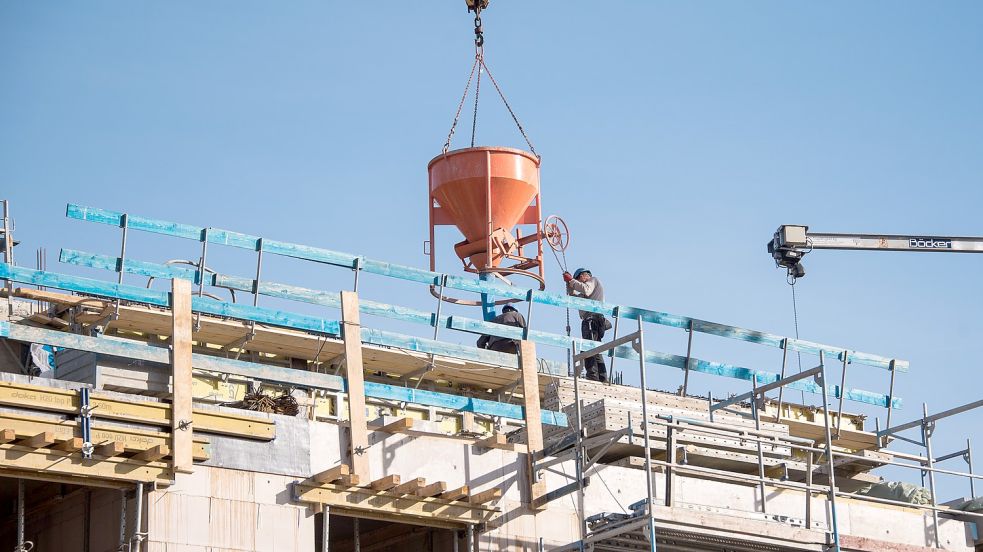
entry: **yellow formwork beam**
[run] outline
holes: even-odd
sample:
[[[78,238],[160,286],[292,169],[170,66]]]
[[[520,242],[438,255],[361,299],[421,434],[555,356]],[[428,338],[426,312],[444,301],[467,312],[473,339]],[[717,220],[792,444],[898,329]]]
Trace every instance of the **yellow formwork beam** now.
[[[18,439],[50,431],[58,442],[82,435],[75,420],[60,420],[7,412],[0,412],[0,429],[12,429]],[[120,427],[110,427],[93,423],[91,434],[92,442],[96,444],[107,442],[120,442],[125,446],[125,451],[138,453],[162,445],[167,445],[171,439],[168,433],[142,430]],[[206,460],[210,457],[208,438],[196,435],[194,439],[193,456],[195,460]]]
[[[79,397],[76,391],[50,387],[10,382],[0,382],[0,404],[30,409],[72,414],[79,412]],[[171,406],[166,403],[138,400],[130,400],[94,393],[90,395],[93,417],[164,426],[171,426]],[[199,409],[193,409],[193,427],[198,431],[271,441],[275,436],[275,426],[273,421],[250,415]]]

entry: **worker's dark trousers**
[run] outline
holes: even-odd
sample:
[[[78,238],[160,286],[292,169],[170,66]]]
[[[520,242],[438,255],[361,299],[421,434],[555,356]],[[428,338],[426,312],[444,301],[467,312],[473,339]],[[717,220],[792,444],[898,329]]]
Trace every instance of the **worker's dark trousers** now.
[[[582,320],[582,338],[597,341],[602,341],[605,331],[604,316],[597,314],[593,314]],[[602,356],[599,354],[592,357],[585,359],[586,379],[602,382],[607,382],[606,366]]]
[[[518,354],[518,343],[514,340],[499,340],[501,341],[496,341],[491,344],[488,349],[501,352],[513,354]]]

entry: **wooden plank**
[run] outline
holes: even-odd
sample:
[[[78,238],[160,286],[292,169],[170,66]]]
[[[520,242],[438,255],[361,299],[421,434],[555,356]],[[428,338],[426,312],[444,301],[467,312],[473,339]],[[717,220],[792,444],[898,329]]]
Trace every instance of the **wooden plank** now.
[[[371,489],[379,491],[384,491],[400,485],[401,479],[400,475],[388,475],[371,482],[369,486]]]
[[[125,449],[124,444],[116,441],[113,441],[95,446],[94,454],[98,456],[109,458],[121,455]]]
[[[54,449],[66,452],[76,452],[81,450],[84,444],[84,440],[80,437],[72,437],[62,441],[54,446]]]
[[[406,417],[407,418],[402,418],[378,428],[376,431],[391,433],[398,433],[410,430],[413,428],[413,419]]]
[[[511,445],[504,434],[499,433],[495,433],[490,436],[477,441],[472,445],[475,448],[511,449]]]
[[[420,490],[426,486],[426,482],[424,478],[418,476],[417,478],[413,478],[396,486],[389,491],[391,494],[398,495],[403,495],[410,494],[415,495]]]
[[[45,431],[24,439],[17,443],[20,446],[33,449],[49,447],[55,443],[54,434],[49,431]]]
[[[191,281],[174,278],[172,282],[171,307],[172,321],[171,359],[172,395],[171,434],[172,440],[171,444],[173,468],[175,472],[186,473],[193,471],[192,442],[193,429],[191,424],[193,420],[192,393],[192,340]]]
[[[16,440],[17,436],[15,430],[11,429],[4,429],[0,431],[0,444],[5,444]]]
[[[440,284],[442,274],[319,248],[270,240],[219,229],[210,229],[206,233],[204,228],[128,215],[128,226],[133,229],[198,240],[206,239],[213,243],[254,250],[261,244],[265,252],[351,268],[357,260],[359,268],[366,272],[433,285]],[[817,354],[821,351],[832,357],[839,357],[846,349],[776,335],[657,311],[593,301],[561,294],[538,291],[532,295],[535,302],[555,306],[595,312],[612,317],[617,310],[621,318],[638,319],[682,329],[692,327],[694,331],[775,347],[787,346],[789,350]],[[446,276],[444,283],[447,288],[522,300],[527,299],[529,289],[456,276]],[[118,226],[122,218],[122,213],[69,204],[66,213],[68,217]],[[850,359],[855,363],[889,369],[893,359],[898,371],[907,371],[908,362],[860,352],[849,352]]]
[[[161,444],[145,450],[133,456],[134,460],[150,462],[157,461],[170,455],[171,453],[170,449],[167,445]]]
[[[364,371],[362,359],[362,347],[360,335],[360,322],[358,304],[358,296],[355,292],[343,291],[341,295],[343,329],[342,333],[345,349],[345,363],[347,375],[347,396],[349,408],[350,454],[353,473],[368,480],[369,474],[368,456],[366,452],[368,448],[368,437],[365,401]]]
[[[502,497],[502,490],[497,487],[492,488],[470,496],[469,501],[472,504],[482,504],[496,500]]]
[[[497,513],[498,509],[483,505],[448,501],[437,498],[426,498],[413,495],[395,495],[363,488],[345,488],[329,485],[316,487],[300,484],[293,487],[294,497],[297,502],[322,504],[330,507],[331,514],[346,515],[406,523],[453,529],[458,529],[466,525],[474,525],[487,522]]]
[[[470,492],[469,487],[466,485],[455,489],[448,490],[440,494],[439,498],[446,500],[453,501],[466,499]]]
[[[441,494],[447,490],[447,482],[439,481],[425,486],[419,489],[415,492],[416,496],[423,497],[432,497]]]
[[[350,466],[346,464],[340,464],[329,469],[323,471],[312,476],[311,479],[319,483],[332,483],[351,473]]]
[[[524,407],[524,421],[526,425],[526,436],[529,453],[532,454],[543,449],[543,437],[541,415],[539,381],[536,363],[536,349],[535,344],[527,340],[521,340],[519,350],[519,356],[522,374],[522,383]]]

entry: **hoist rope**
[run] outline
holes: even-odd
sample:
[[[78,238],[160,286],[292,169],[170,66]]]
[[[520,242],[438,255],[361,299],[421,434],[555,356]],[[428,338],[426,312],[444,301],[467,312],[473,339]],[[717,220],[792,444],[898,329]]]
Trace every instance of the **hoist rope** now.
[[[796,340],[799,340],[799,330],[797,310],[797,303],[795,289],[796,280],[793,276],[789,281],[792,293],[792,299],[793,313],[794,327]],[[797,352],[798,373],[802,373],[801,352]],[[805,405],[804,391],[800,390],[801,396],[801,403]]]

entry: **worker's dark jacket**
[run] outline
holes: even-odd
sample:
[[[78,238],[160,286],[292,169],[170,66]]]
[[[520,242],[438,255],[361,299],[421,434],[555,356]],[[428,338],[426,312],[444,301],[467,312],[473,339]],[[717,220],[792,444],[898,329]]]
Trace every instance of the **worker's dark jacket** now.
[[[513,352],[517,350],[518,344],[517,340],[496,336],[482,335],[476,343],[479,348],[496,350],[506,352]],[[495,317],[492,321],[494,323],[524,328],[526,327],[526,322],[523,316],[516,311],[509,311]]]

